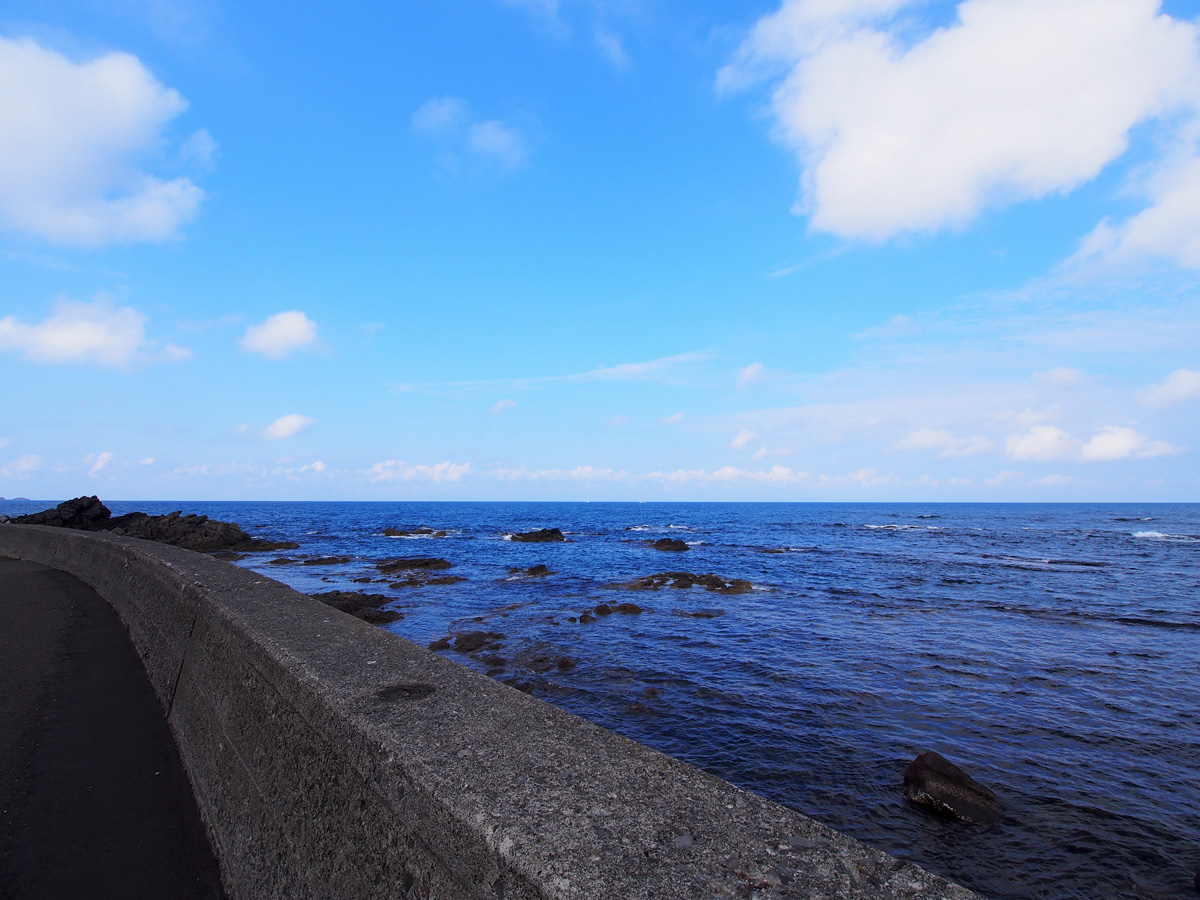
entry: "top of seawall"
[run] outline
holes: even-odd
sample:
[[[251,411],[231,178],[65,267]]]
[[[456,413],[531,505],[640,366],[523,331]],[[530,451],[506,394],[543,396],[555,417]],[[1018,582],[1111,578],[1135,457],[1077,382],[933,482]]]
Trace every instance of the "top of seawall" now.
[[[129,629],[169,719],[215,846],[231,897],[586,898],[590,900],[656,898],[862,898],[866,900],[969,900],[977,895],[910,864],[883,854],[805,817],[479,674],[262,576],[190,551],[133,539],[34,526],[0,525],[0,555],[30,559],[70,572],[91,585],[115,607]]]

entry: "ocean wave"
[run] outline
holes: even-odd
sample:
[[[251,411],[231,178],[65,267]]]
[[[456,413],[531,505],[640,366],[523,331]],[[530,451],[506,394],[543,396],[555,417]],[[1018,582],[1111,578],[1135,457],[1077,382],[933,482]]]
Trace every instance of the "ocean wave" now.
[[[1157,540],[1169,542],[1188,543],[1196,543],[1200,542],[1200,537],[1189,535],[1163,533],[1156,531],[1139,531],[1132,534],[1133,538]]]
[[[945,529],[940,526],[905,524],[884,524],[880,525],[872,524],[864,524],[862,527],[866,529],[877,530],[900,531],[908,531],[912,530],[925,531],[938,531]]]

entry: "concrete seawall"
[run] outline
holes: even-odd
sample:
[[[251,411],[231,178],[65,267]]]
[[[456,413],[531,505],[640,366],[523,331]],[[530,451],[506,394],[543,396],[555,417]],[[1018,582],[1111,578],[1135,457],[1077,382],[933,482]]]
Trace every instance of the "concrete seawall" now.
[[[0,525],[0,555],[28,559],[68,572],[95,588],[123,618],[165,711],[221,865],[228,894],[239,900],[410,898],[458,900],[701,898],[848,898],[970,900],[976,894],[830,830],[825,826],[474,672],[260,575],[199,554],[134,539],[32,526]]]

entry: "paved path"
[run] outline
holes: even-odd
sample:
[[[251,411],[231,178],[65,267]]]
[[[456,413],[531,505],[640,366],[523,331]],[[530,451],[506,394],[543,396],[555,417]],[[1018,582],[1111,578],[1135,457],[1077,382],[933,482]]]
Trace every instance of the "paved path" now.
[[[93,590],[68,574],[28,562],[0,558],[0,898],[7,900],[223,900],[218,870],[166,721],[124,628],[112,608]]]

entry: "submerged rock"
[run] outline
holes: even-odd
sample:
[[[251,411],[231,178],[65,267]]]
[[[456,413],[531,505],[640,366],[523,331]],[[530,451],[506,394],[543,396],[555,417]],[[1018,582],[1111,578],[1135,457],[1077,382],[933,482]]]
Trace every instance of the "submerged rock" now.
[[[434,538],[445,538],[447,532],[426,527],[422,527],[411,529],[400,529],[393,527],[385,527],[382,532],[384,536],[395,537],[424,536]]]
[[[528,577],[545,577],[556,573],[543,564],[538,564],[528,568],[512,567],[508,568],[509,573],[515,575],[522,575]]]
[[[704,587],[708,591],[732,594],[748,593],[753,590],[753,585],[748,581],[741,579],[734,579],[727,581],[721,577],[711,573],[698,575],[690,572],[663,572],[642,577],[618,586],[633,590],[657,590],[665,586],[680,589],[686,589],[696,586]]]
[[[332,607],[348,613],[372,624],[387,624],[403,618],[403,614],[394,610],[385,610],[380,608],[395,599],[379,594],[367,594],[360,592],[346,592],[337,590],[313,594],[312,596]]]
[[[376,567],[382,574],[393,574],[400,571],[409,570],[443,570],[451,568],[453,564],[442,558],[420,557],[411,557],[409,558],[399,558],[378,563]]]
[[[473,631],[456,634],[453,639],[453,649],[458,652],[472,653],[484,650],[493,651],[504,646],[500,641],[506,636],[500,633],[481,631]]]
[[[690,548],[682,539],[662,538],[653,542],[653,548],[658,551],[677,552],[688,551]]]
[[[535,531],[523,533],[515,533],[510,536],[511,540],[517,542],[528,542],[532,543],[545,542],[560,542],[565,541],[565,537],[559,528],[552,528],[550,529],[542,529]]]
[[[310,558],[302,560],[302,564],[307,566],[328,565],[343,565],[351,562],[353,558],[349,556],[331,556],[327,557]]]
[[[1003,817],[1004,810],[993,791],[975,780],[963,770],[934,751],[924,751],[910,764],[904,774],[904,796],[912,802],[939,815],[965,822],[987,826],[993,825]]]

